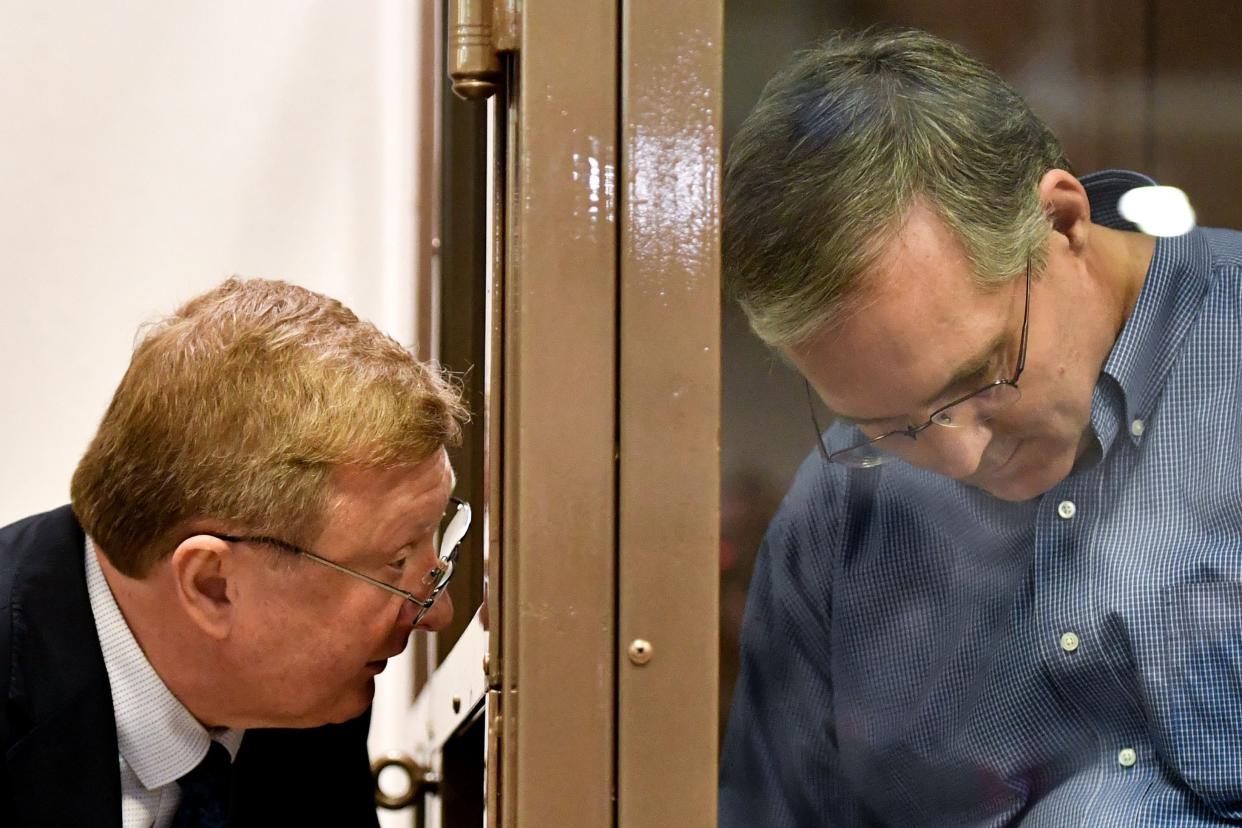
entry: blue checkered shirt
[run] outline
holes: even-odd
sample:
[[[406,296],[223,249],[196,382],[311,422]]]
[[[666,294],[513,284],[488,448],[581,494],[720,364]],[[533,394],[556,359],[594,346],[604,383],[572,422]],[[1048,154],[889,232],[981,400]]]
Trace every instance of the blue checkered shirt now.
[[[1242,823],[1242,233],[1197,228],[1185,236],[1160,239],[1137,304],[1109,356],[1094,390],[1090,419],[1096,443],[1071,475],[1037,500],[1014,504],[897,461],[869,471],[830,465],[812,452],[768,530],[753,577],[743,630],[741,668],[721,766],[720,825],[741,828],[765,826],[1202,826]],[[1115,210],[1120,193],[1151,181],[1132,173],[1110,171],[1085,178],[1095,222],[1130,229]],[[858,438],[839,424],[824,435],[831,451]]]

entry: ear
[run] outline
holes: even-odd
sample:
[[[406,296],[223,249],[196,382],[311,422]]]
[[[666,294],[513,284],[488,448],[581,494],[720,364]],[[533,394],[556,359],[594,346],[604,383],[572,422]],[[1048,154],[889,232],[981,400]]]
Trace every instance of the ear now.
[[[226,638],[235,623],[236,605],[235,601],[237,572],[230,543],[208,535],[195,535],[182,542],[173,553],[169,562],[179,602],[186,615],[208,635],[218,640]]]
[[[1090,204],[1085,189],[1078,179],[1065,170],[1053,169],[1043,175],[1037,188],[1040,199],[1051,220],[1055,231],[1065,237],[1072,253],[1079,254],[1085,249],[1091,225]]]

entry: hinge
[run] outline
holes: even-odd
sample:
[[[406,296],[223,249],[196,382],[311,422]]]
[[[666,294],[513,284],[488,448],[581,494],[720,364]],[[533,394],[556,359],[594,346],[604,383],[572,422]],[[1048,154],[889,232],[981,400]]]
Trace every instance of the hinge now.
[[[518,0],[450,0],[447,50],[449,57],[448,71],[454,93],[466,100],[482,100],[494,95],[502,76],[500,53],[517,51],[520,39]]]

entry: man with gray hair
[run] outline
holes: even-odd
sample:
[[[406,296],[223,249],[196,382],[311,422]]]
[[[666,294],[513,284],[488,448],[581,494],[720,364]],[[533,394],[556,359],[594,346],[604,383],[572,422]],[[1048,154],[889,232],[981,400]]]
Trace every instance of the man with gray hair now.
[[[72,826],[377,825],[366,739],[375,676],[406,646],[413,629],[443,629],[452,612],[446,588],[470,508],[450,497],[455,479],[444,448],[458,439],[464,414],[457,390],[442,375],[333,299],[284,282],[232,279],[190,302],[146,332],[71,482],[71,504],[0,528],[0,668],[6,693],[0,712],[0,825]]]
[[[918,31],[836,37],[796,57],[770,84],[735,140],[726,168],[724,248],[727,283],[758,335],[788,358],[835,415],[769,528],[755,569],[743,632],[741,669],[722,762],[720,809],[723,826],[891,825],[912,826],[1218,825],[1242,819],[1242,382],[1242,233],[1196,228],[1178,237],[1152,238],[1119,216],[1119,196],[1152,181],[1122,170],[1075,177],[1055,136],[999,77],[952,45]]]

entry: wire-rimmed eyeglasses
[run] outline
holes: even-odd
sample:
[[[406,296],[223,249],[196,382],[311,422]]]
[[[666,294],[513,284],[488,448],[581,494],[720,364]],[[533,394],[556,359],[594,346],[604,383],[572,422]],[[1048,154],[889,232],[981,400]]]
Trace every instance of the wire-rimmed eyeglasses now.
[[[926,421],[921,424],[893,430],[834,452],[829,452],[823,442],[821,429],[814,409],[812,392],[808,382],[804,382],[819,451],[825,460],[857,468],[870,468],[888,462],[894,456],[885,449],[891,446],[883,441],[900,436],[915,440],[921,432],[934,425],[949,428],[960,428],[974,425],[991,419],[1001,412],[1017,403],[1021,397],[1018,381],[1024,371],[1028,337],[1031,288],[1031,268],[1028,260],[1025,279],[1025,305],[1017,364],[1012,378],[998,379],[976,390],[955,399],[932,412]]]
[[[471,521],[471,508],[465,501],[450,497],[450,507],[441,523],[438,559],[435,566],[423,579],[423,586],[429,586],[430,590],[426,598],[420,598],[408,591],[325,558],[299,545],[270,536],[239,536],[207,532],[201,533],[232,543],[266,544],[292,552],[324,566],[357,578],[393,594],[398,595],[415,604],[419,609],[413,622],[416,627],[448,585],[454,571],[461,543],[467,532]]]

